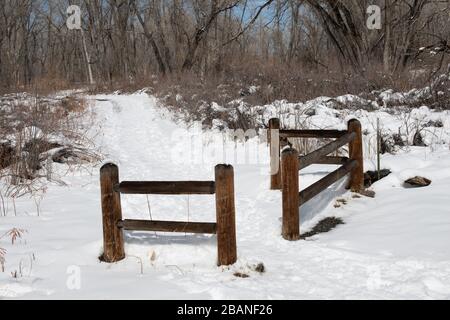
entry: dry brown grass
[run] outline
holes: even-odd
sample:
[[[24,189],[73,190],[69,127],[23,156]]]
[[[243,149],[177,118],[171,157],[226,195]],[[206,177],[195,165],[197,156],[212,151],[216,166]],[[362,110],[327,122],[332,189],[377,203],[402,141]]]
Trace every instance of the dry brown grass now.
[[[75,83],[69,81],[63,77],[57,75],[58,73],[50,73],[45,76],[36,77],[29,83],[25,85],[24,84],[18,85],[2,86],[0,80],[0,95],[11,94],[22,92],[28,92],[26,93],[42,96],[47,96],[55,93],[61,91],[65,90],[82,89],[88,87],[86,84],[80,83]]]
[[[0,236],[0,240],[1,240],[5,238],[9,238],[13,246],[17,240],[22,238],[23,236],[27,231],[23,229],[13,228],[2,235]],[[1,247],[0,248],[0,270],[1,272],[5,272],[6,255],[7,251],[7,250]]]

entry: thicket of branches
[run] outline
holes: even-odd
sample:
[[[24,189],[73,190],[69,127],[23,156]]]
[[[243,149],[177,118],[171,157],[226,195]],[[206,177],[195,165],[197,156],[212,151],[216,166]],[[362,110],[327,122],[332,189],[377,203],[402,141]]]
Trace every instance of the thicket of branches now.
[[[94,84],[133,83],[148,80],[155,76],[168,76],[190,73],[202,77],[236,78],[269,77],[278,71],[290,77],[320,74],[322,78],[349,74],[368,79],[376,74],[389,80],[409,70],[426,71],[428,77],[440,71],[448,62],[450,26],[449,0],[79,0],[75,1],[47,0],[0,0],[0,85],[3,90],[40,85],[59,87],[77,84]],[[82,14],[82,30],[70,30],[66,27],[67,9],[70,4],[80,5]],[[374,4],[381,6],[382,22],[380,30],[367,29],[367,7]]]

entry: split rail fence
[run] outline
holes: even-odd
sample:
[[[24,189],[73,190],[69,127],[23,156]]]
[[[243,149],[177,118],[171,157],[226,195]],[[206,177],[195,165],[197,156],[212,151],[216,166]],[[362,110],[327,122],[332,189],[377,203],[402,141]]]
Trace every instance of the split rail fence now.
[[[363,157],[361,123],[355,119],[349,121],[347,130],[342,131],[336,130],[280,130],[280,119],[274,118],[269,121],[269,125],[271,168],[271,190],[282,190],[282,237],[288,240],[298,240],[300,236],[300,207],[346,175],[350,175],[349,188],[355,192],[361,192],[364,186]],[[334,138],[335,140],[304,156],[299,156],[298,151],[292,148],[286,148],[280,154],[280,141],[288,138]],[[313,164],[326,164],[341,165],[338,169],[299,192],[299,171]],[[328,156],[348,143],[349,147],[349,157]]]
[[[104,252],[101,259],[106,262],[116,262],[125,258],[123,230],[171,232],[210,234],[217,234],[218,260],[218,265],[230,265],[235,263],[237,258],[235,220],[234,185],[234,171],[232,166],[226,165],[216,165],[215,170],[215,181],[127,181],[119,182],[119,167],[111,162],[103,166],[100,171],[101,193],[103,224]],[[216,201],[216,222],[189,222],[122,219],[121,194],[191,195],[215,195]]]

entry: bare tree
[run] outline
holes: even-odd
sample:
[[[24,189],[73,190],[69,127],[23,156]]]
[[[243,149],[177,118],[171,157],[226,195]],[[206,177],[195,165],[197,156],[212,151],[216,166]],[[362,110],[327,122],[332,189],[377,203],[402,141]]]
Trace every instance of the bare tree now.
[[[147,79],[150,74],[168,75],[189,72],[216,75],[236,67],[242,69],[250,60],[281,67],[289,66],[320,70],[343,70],[349,66],[359,74],[364,74],[371,65],[381,65],[377,72],[393,74],[412,68],[426,67],[436,73],[445,66],[449,51],[448,47],[450,32],[448,1],[440,0],[189,0],[3,0],[0,9],[0,88],[14,88],[41,83],[96,83],[133,82],[136,78]],[[82,14],[82,30],[68,30],[65,24],[67,18],[66,9],[71,4],[80,5]],[[369,30],[366,25],[367,7],[373,4],[379,5],[382,11],[383,26],[381,30]]]

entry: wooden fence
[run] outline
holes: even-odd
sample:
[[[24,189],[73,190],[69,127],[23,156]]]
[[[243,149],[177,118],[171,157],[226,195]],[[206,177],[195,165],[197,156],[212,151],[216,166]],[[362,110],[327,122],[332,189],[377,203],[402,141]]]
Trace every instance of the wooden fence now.
[[[100,171],[103,224],[104,252],[101,260],[107,262],[116,262],[125,259],[123,230],[173,232],[179,232],[209,234],[217,234],[218,260],[218,265],[230,265],[236,263],[237,257],[235,223],[234,184],[234,171],[232,166],[226,165],[216,165],[215,170],[215,181],[129,181],[119,182],[119,170],[117,165],[110,163],[103,166]],[[192,222],[158,221],[122,219],[122,214],[120,194],[147,194],[170,195],[194,194],[199,195],[210,195],[215,194],[216,202],[216,223],[202,222]]]
[[[280,130],[280,119],[270,119],[269,124],[269,129],[271,157],[271,189],[276,190],[282,189],[282,205],[283,209],[282,226],[282,236],[288,240],[297,240],[301,237],[299,228],[300,220],[299,207],[310,200],[346,175],[350,174],[349,188],[355,192],[361,191],[364,185],[362,135],[360,122],[355,119],[348,121],[348,129],[344,131],[332,130]],[[284,149],[280,156],[280,140],[288,138],[335,138],[335,140],[309,154],[302,156],[294,149],[290,148]],[[299,192],[299,171],[313,164],[327,164],[340,165],[339,168],[305,189]],[[349,157],[328,156],[345,144],[349,144]],[[278,141],[273,139],[278,136]]]

